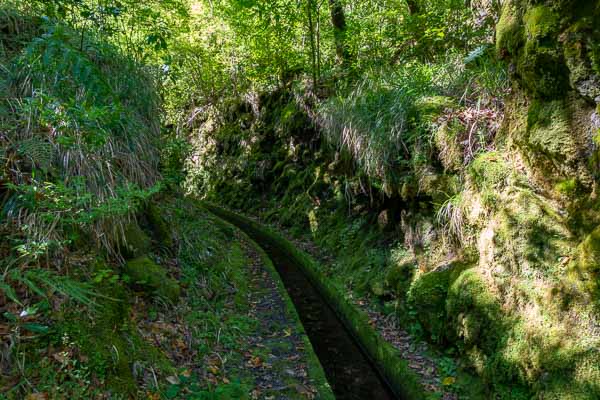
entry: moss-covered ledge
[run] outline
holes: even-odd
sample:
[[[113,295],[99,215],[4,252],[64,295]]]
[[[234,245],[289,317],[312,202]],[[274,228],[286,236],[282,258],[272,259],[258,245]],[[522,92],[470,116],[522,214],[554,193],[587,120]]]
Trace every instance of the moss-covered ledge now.
[[[208,210],[235,225],[252,237],[259,243],[263,242],[277,247],[285,252],[298,264],[334,310],[347,328],[355,338],[393,390],[399,397],[410,400],[426,399],[434,395],[425,390],[419,382],[418,376],[409,367],[407,361],[403,359],[399,351],[381,337],[369,323],[368,315],[346,299],[327,277],[322,274],[319,264],[308,254],[298,249],[281,235],[269,228],[259,224],[248,218],[208,203],[202,203]]]

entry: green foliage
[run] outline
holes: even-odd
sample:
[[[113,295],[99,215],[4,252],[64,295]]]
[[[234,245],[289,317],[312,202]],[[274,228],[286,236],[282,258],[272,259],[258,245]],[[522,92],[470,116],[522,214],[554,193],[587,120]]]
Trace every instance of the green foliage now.
[[[120,224],[120,220],[135,211],[145,199],[160,189],[157,183],[155,136],[158,132],[156,115],[157,97],[154,84],[142,68],[125,57],[115,48],[90,36],[84,39],[68,26],[48,20],[38,37],[29,37],[22,50],[4,61],[11,68],[4,81],[6,95],[1,100],[0,124],[6,132],[1,145],[7,157],[2,159],[2,169],[9,195],[3,199],[3,215],[21,226],[22,242],[29,248],[36,243],[63,242],[77,228],[94,234],[101,245],[112,251],[111,237]],[[106,224],[111,219],[117,224]]]
[[[492,192],[501,188],[506,185],[506,181],[510,176],[511,172],[509,166],[503,158],[501,154],[497,152],[488,152],[486,153],[481,153],[473,162],[470,167],[469,172],[472,179],[476,186],[483,192],[488,191]]]
[[[0,282],[0,289],[8,298],[17,303],[22,304],[17,294],[13,288],[18,285],[24,285],[31,292],[42,298],[47,299],[52,296],[62,296],[68,299],[87,306],[96,306],[95,297],[101,296],[89,284],[78,282],[72,278],[55,273],[51,271],[40,269],[29,269],[25,271],[15,268],[10,268],[5,273]]]
[[[385,78],[381,75],[367,76],[346,95],[337,96],[325,103],[320,110],[320,117],[327,141],[340,150],[356,163],[361,172],[387,186],[397,183],[404,170],[409,169],[412,160],[420,155],[413,150],[423,144],[419,130],[415,129],[418,115],[414,105],[419,97],[432,90],[431,77],[440,71],[420,65],[414,65],[394,73]]]
[[[82,45],[86,35],[99,36],[104,40],[117,45],[132,58],[139,61],[155,60],[159,57],[164,55],[170,44],[170,39],[175,35],[187,29],[187,21],[189,17],[188,1],[182,0],[153,0],[142,3],[132,0],[106,0],[102,1],[92,0],[25,0],[18,6],[21,10],[40,15],[46,16],[53,20],[58,20],[76,29]]]
[[[142,256],[126,263],[124,267],[124,273],[130,278],[132,283],[148,290],[151,294],[155,294],[172,302],[176,303],[180,295],[181,290],[179,284],[174,279],[167,277],[165,268],[157,264],[146,256]]]

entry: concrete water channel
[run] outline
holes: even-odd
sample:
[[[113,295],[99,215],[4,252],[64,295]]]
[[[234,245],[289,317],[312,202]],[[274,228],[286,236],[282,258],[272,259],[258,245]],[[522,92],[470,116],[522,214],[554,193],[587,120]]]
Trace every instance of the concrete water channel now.
[[[339,317],[291,254],[255,231],[249,225],[241,224],[239,220],[228,218],[228,214],[221,213],[219,209],[208,208],[239,228],[251,237],[270,257],[282,280],[299,315],[301,321],[327,377],[329,383],[337,399],[342,400],[390,400],[403,398],[396,395],[373,361],[368,356],[357,339],[352,335]]]

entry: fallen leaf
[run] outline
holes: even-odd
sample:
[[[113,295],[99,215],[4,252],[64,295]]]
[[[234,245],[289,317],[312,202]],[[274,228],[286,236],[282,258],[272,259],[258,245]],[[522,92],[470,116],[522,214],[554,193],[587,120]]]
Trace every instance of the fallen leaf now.
[[[211,365],[211,366],[208,367],[209,371],[216,375],[217,373],[218,375],[219,369],[216,367]]]
[[[457,378],[451,377],[447,377],[443,379],[442,384],[445,386],[449,386],[455,383],[456,379]]]
[[[44,392],[39,392],[41,393],[33,393],[28,395],[25,399],[26,400],[48,400],[49,398],[48,394]]]
[[[251,364],[256,368],[260,367],[262,365],[262,361],[258,356],[251,358]]]

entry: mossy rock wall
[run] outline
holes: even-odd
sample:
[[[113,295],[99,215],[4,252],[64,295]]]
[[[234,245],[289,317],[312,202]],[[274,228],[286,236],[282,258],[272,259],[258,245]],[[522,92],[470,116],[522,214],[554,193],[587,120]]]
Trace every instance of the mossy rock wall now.
[[[142,230],[136,221],[130,221],[124,228],[123,235],[119,241],[119,248],[122,255],[127,259],[136,258],[148,253],[152,247],[152,243],[151,239],[144,230]]]
[[[600,82],[598,52],[600,40],[600,7],[597,2],[580,0],[544,1],[531,2],[523,0],[510,0],[504,4],[501,18],[497,28],[497,53],[509,62],[516,88],[506,124],[510,136],[523,154],[530,168],[535,169],[540,182],[551,188],[565,179],[574,178],[589,194],[597,184],[598,165],[594,165],[596,146],[593,139],[599,128],[593,121],[597,106],[600,102]]]

